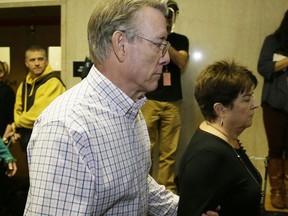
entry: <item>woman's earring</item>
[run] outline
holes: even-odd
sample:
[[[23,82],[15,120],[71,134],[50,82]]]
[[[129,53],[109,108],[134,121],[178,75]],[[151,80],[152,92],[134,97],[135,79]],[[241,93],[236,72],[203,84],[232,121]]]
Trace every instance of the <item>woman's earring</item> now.
[[[223,126],[223,117],[221,117],[221,126]]]

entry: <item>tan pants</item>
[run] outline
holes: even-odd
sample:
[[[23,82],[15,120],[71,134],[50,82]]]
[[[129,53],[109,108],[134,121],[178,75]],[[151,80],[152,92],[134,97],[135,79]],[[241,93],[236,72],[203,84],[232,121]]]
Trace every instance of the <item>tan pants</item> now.
[[[142,112],[146,121],[148,129],[151,142],[151,157],[153,165],[152,168],[157,164],[159,165],[155,169],[159,171],[155,175],[152,169],[152,175],[156,181],[160,184],[165,185],[167,189],[169,189],[174,192],[176,192],[176,187],[174,183],[175,173],[175,163],[176,153],[178,145],[180,134],[180,128],[181,124],[180,115],[180,101],[172,102],[164,102],[152,100],[148,100],[146,104],[142,108]],[[153,157],[158,155],[158,158]]]

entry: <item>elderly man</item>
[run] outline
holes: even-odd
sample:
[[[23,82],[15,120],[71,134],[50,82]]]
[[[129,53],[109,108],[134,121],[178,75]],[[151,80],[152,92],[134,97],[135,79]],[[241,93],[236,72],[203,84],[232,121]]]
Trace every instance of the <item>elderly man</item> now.
[[[178,203],[178,197],[155,182],[148,173],[151,165],[150,156],[150,142],[144,118],[139,110],[146,100],[144,94],[155,89],[162,71],[162,67],[169,62],[166,22],[164,15],[166,11],[166,2],[157,0],[111,0],[107,1],[99,1],[90,19],[88,26],[88,34],[90,57],[94,64],[86,78],[54,101],[41,115],[36,122],[28,147],[28,159],[30,174],[30,188],[24,215],[134,215],[144,216],[149,215],[176,215]]]

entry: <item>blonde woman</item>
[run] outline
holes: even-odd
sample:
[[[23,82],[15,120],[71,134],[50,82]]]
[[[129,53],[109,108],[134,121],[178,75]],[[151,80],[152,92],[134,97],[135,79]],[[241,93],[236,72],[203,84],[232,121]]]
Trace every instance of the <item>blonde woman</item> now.
[[[8,64],[5,62],[0,61],[0,105],[1,103],[0,110],[0,137],[4,134],[7,124],[9,124],[13,122],[13,112],[15,100],[15,94],[11,87],[4,82],[5,78],[8,76],[9,72]]]

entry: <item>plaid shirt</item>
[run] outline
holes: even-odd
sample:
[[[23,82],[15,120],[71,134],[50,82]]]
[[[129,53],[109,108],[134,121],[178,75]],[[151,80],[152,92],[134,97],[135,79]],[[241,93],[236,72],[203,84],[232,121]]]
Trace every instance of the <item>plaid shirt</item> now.
[[[151,165],[150,156],[150,143],[145,121],[139,109],[146,102],[145,98],[135,102],[109,81],[93,66],[87,78],[56,99],[40,116],[35,123],[27,151],[29,167],[30,187],[24,215],[123,215],[144,216],[148,214],[153,215],[176,215],[178,201],[178,197],[156,183],[148,174]]]

